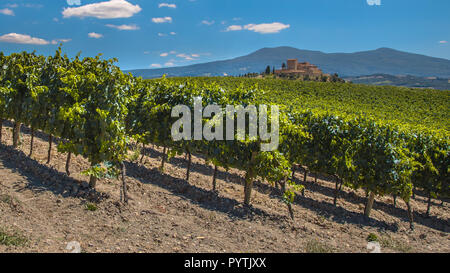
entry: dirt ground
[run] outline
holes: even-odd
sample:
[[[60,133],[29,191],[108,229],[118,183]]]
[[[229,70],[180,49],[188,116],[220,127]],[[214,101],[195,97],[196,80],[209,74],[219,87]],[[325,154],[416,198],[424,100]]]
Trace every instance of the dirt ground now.
[[[219,170],[218,193],[213,193],[211,189],[213,168],[205,164],[203,159],[194,156],[190,182],[185,181],[186,163],[184,157],[173,158],[166,166],[164,173],[160,173],[161,149],[149,147],[143,163],[126,163],[130,199],[128,206],[120,203],[120,181],[106,179],[99,181],[97,191],[88,191],[87,186],[88,177],[79,173],[89,167],[88,162],[80,157],[72,158],[70,178],[65,173],[66,154],[58,153],[54,142],[51,163],[47,164],[47,135],[36,134],[33,156],[29,157],[30,132],[27,128],[23,128],[23,142],[18,150],[12,149],[11,125],[3,127],[3,143],[0,147],[0,252],[71,252],[66,249],[69,242],[80,242],[82,252],[145,252],[158,253],[181,252],[207,253],[214,252],[252,253],[265,252],[369,252],[366,239],[373,232],[380,243],[382,252],[450,252],[450,241],[449,204],[434,199],[430,217],[425,217],[426,198],[418,194],[412,202],[416,227],[414,231],[410,231],[405,204],[399,199],[395,208],[391,197],[377,197],[370,220],[363,216],[365,193],[344,189],[337,207],[333,206],[334,182],[321,177],[314,184],[314,177],[308,177],[305,196],[297,196],[294,206],[295,221],[289,219],[286,205],[280,201],[278,189],[257,181],[253,190],[251,209],[243,206],[243,173],[236,170]],[[296,176],[297,181],[303,181],[303,174],[299,171]]]

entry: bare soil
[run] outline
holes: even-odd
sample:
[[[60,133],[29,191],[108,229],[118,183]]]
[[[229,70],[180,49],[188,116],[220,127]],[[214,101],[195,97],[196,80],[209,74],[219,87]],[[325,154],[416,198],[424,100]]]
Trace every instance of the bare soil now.
[[[143,164],[132,162],[126,164],[128,189],[131,199],[128,205],[120,203],[120,181],[105,179],[98,182],[97,191],[89,190],[87,186],[88,178],[80,173],[89,167],[89,163],[81,157],[72,157],[70,177],[65,174],[66,154],[58,153],[56,147],[57,139],[53,145],[51,163],[47,164],[48,135],[36,133],[33,156],[29,157],[30,131],[24,127],[22,145],[17,149],[12,148],[11,124],[3,128],[3,142],[0,146],[0,232],[25,239],[18,243],[5,245],[0,242],[0,252],[71,252],[65,248],[69,242],[78,241],[83,252],[155,252],[159,253],[180,252],[223,252],[246,253],[271,252],[368,252],[367,237],[372,233],[376,235],[380,243],[382,252],[450,252],[450,205],[434,199],[430,217],[425,217],[427,199],[419,194],[412,202],[416,226],[414,231],[410,231],[405,204],[399,199],[395,208],[391,197],[377,197],[369,220],[362,215],[366,198],[363,191],[343,190],[337,207],[333,207],[334,181],[321,176],[314,184],[314,176],[307,179],[305,196],[297,196],[294,206],[295,221],[289,218],[286,205],[281,202],[279,190],[265,183],[256,181],[253,191],[251,208],[243,207],[243,173],[237,170],[219,170],[217,194],[211,191],[213,167],[205,164],[203,158],[193,157],[193,161],[190,182],[185,181],[187,161],[182,157],[172,158],[162,174],[159,170],[162,153],[160,148],[148,148]],[[299,183],[303,180],[303,173],[299,171],[295,176]]]

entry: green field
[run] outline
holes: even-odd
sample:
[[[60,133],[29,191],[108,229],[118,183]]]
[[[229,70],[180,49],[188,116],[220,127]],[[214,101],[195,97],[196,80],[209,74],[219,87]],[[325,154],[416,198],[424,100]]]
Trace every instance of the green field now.
[[[6,120],[14,120],[13,147],[17,148],[20,144],[21,125],[26,124],[33,132],[42,131],[50,135],[49,144],[54,136],[63,140],[58,145],[58,151],[67,154],[66,172],[69,173],[71,155],[79,155],[89,160],[91,167],[82,173],[90,177],[90,187],[95,189],[98,178],[122,177],[122,188],[126,189],[125,162],[131,160],[129,150],[151,144],[163,147],[160,171],[164,170],[165,162],[172,156],[185,154],[188,160],[186,180],[189,181],[192,154],[202,155],[207,162],[226,169],[235,168],[245,171],[244,204],[251,205],[253,182],[259,179],[281,187],[281,200],[286,204],[293,219],[291,204],[303,187],[291,178],[297,166],[307,171],[332,176],[336,183],[334,206],[342,188],[364,189],[368,196],[365,214],[369,216],[375,196],[391,195],[402,199],[407,203],[409,220],[413,229],[413,218],[409,203],[414,188],[424,189],[429,198],[429,207],[433,198],[448,198],[450,194],[450,143],[449,116],[450,94],[444,91],[358,85],[346,83],[324,83],[268,79],[256,79],[221,77],[213,78],[183,78],[143,80],[124,73],[114,65],[114,60],[103,60],[99,57],[70,59],[59,50],[54,56],[48,57],[23,52],[6,56],[0,53],[0,126]],[[249,133],[235,130],[225,131],[236,139],[222,142],[223,135],[211,139],[173,138],[172,126],[179,120],[172,114],[177,105],[188,105],[192,111],[194,100],[202,96],[204,106],[217,104],[223,120],[225,105],[244,105],[279,104],[282,111],[276,119],[279,129],[274,135],[276,146],[267,150],[261,148],[269,141],[264,137],[251,138]],[[202,128],[212,129],[211,120],[205,116],[202,121]],[[125,190],[121,200],[127,200]],[[185,116],[192,123],[192,115]],[[30,142],[30,156],[34,150]]]
[[[407,127],[421,129],[444,130],[447,134],[450,130],[450,92],[430,89],[420,89],[386,86],[375,86],[345,83],[331,83],[296,81],[277,79],[258,79],[213,77],[205,78],[175,78],[174,80],[182,82],[189,81],[207,84],[215,82],[227,89],[243,85],[248,89],[258,86],[258,100],[262,103],[274,103],[288,106],[295,110],[327,111],[334,114],[343,114],[352,116],[361,115],[374,118],[385,122]]]

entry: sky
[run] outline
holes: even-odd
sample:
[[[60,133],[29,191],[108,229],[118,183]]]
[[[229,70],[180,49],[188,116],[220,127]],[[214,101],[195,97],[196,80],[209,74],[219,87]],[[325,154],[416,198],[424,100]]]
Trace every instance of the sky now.
[[[106,58],[117,58],[119,66],[123,69],[154,68],[180,66],[239,57],[265,47],[290,46],[302,49],[323,51],[328,53],[365,51],[385,47],[442,58],[450,59],[450,0],[257,0],[0,0],[0,51],[7,53],[36,50],[39,54],[52,55],[62,42],[63,51],[74,57],[80,51],[82,56],[94,56],[100,53]]]

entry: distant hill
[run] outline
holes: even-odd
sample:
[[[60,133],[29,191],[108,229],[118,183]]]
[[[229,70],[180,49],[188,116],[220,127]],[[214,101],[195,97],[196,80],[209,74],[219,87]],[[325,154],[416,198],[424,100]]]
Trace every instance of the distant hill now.
[[[186,66],[157,69],[148,69],[132,70],[127,72],[132,72],[136,76],[141,76],[145,78],[154,78],[161,77],[164,73],[170,77],[179,76],[211,76],[238,75],[253,72],[262,72],[269,65],[279,68],[283,62],[291,58],[297,58],[300,62],[307,61],[318,66],[326,73],[337,73],[342,76],[356,76],[377,74],[408,75],[423,77],[434,77],[450,78],[450,60],[399,51],[387,48],[381,48],[376,50],[352,53],[325,53],[317,51],[302,50],[290,47],[278,47],[276,48],[264,48],[248,55],[233,59]]]
[[[450,79],[446,78],[428,77],[420,77],[408,75],[404,76],[400,75],[396,76],[383,74],[376,74],[374,75],[364,76],[348,77],[344,79],[350,81],[354,83],[376,85],[388,85],[409,87],[418,88],[429,88],[443,90],[450,90]]]

